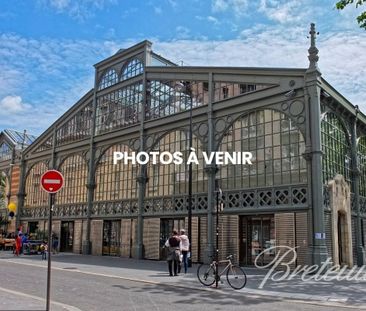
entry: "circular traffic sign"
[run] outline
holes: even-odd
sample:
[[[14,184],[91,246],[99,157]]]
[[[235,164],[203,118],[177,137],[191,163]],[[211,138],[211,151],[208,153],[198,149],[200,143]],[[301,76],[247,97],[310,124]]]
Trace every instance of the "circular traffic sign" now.
[[[42,189],[49,193],[55,193],[57,192],[63,187],[64,181],[63,175],[58,171],[56,170],[49,170],[44,173],[41,178],[41,183]]]

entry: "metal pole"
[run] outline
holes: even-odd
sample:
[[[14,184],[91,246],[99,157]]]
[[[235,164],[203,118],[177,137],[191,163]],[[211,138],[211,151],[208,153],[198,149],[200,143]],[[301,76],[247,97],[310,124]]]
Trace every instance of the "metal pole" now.
[[[188,259],[188,267],[192,267],[192,236],[192,163],[190,163],[189,166],[189,176],[188,187],[189,185],[188,192],[188,230],[189,248],[189,252],[191,255]],[[189,129],[189,148],[191,152],[191,150],[193,142],[192,125],[192,115],[193,103],[191,93],[190,95],[190,113],[189,120],[190,118]]]
[[[360,268],[364,265],[365,257],[365,252],[364,248],[362,244],[362,230],[360,206],[360,186],[359,188],[360,182],[360,165],[358,157],[357,148],[358,148],[357,143],[357,126],[359,109],[358,106],[355,106],[355,117],[351,133],[352,150],[352,154],[353,176],[352,174],[353,182],[354,203],[357,215],[356,222],[356,244],[357,264]]]
[[[47,290],[46,307],[46,311],[50,311],[50,297],[51,277],[51,253],[50,248],[52,244],[52,233],[51,235],[52,229],[52,215],[53,211],[54,201],[55,194],[50,194],[49,199],[49,208],[48,229],[48,239],[47,252],[48,258],[47,277]]]
[[[218,266],[219,258],[219,190],[217,186],[216,193],[216,260],[216,273],[215,278],[216,284],[216,288],[218,288],[219,272],[218,273],[219,264]]]

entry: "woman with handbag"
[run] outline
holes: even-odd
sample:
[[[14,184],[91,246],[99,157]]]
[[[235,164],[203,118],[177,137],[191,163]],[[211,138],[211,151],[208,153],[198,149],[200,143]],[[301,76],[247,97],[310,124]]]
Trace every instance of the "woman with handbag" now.
[[[180,263],[181,247],[181,240],[178,234],[177,230],[173,229],[172,234],[172,236],[166,241],[165,246],[168,247],[168,256],[167,254],[168,267],[170,276],[173,276],[173,267],[174,269],[174,276],[178,276],[178,267]]]

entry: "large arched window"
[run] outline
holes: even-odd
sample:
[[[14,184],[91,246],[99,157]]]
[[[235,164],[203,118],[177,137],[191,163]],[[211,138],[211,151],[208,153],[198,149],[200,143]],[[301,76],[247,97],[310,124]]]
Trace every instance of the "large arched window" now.
[[[351,158],[350,150],[351,150],[346,129],[338,117],[332,113],[326,113],[323,118],[321,124],[321,134],[323,157],[322,163],[323,177],[323,182],[326,184],[338,174],[342,174],[346,181],[350,184]]]
[[[41,189],[40,182],[41,177],[48,169],[47,165],[43,162],[39,162],[32,167],[29,172],[26,178],[25,191],[26,195],[25,198],[24,207],[28,207],[47,206],[48,202],[48,194]]]
[[[358,157],[358,161],[360,172],[360,180],[359,191],[360,195],[366,197],[366,138],[365,136],[360,138],[359,137],[358,144],[357,153]]]
[[[143,98],[143,84],[139,82],[124,87],[104,95],[98,97],[97,101],[96,124],[96,133],[99,134],[123,127],[129,126],[139,122],[139,113],[141,109]]]
[[[130,61],[122,69],[121,81],[126,80],[130,78],[134,77],[143,73],[143,63],[138,59],[134,59]]]
[[[0,161],[7,160],[11,159],[12,150],[9,146],[9,145],[4,142],[0,146]]]
[[[186,164],[189,153],[189,141],[188,134],[183,131],[174,131],[168,133],[161,138],[158,143],[154,146],[153,151],[156,151],[160,153],[167,151],[171,153],[180,152],[183,154],[183,163],[179,165],[171,164],[164,164],[159,161],[155,165],[150,161],[148,165],[147,171],[149,179],[146,190],[146,197],[167,196],[183,194],[188,194],[188,174],[189,170]],[[192,193],[207,192],[207,184],[203,168],[203,159],[201,142],[193,135],[192,147],[194,148],[198,158],[199,165],[192,164]]]
[[[87,202],[87,189],[86,187],[88,171],[86,162],[82,156],[75,154],[67,157],[60,167],[60,171],[61,171],[64,177],[64,186],[56,196],[56,204],[65,204]]]
[[[84,139],[90,135],[92,120],[93,111],[92,110],[92,103],[90,103],[84,107],[77,112],[76,112],[74,116],[59,128],[57,129],[56,136],[56,144],[60,145],[68,143],[79,140]]]
[[[119,200],[135,198],[138,196],[137,189],[137,183],[138,165],[133,165],[130,160],[128,164],[124,164],[123,160],[119,161],[115,166],[113,163],[113,152],[127,152],[130,156],[132,151],[128,146],[121,144],[117,144],[107,149],[101,157],[97,165],[95,178],[96,182],[95,196],[94,200],[96,201]]]
[[[253,156],[252,165],[248,165],[230,164],[221,166],[219,171],[221,187],[226,190],[235,189],[243,189],[257,187],[290,184],[303,183],[307,181],[306,162],[302,155],[305,150],[305,145],[303,136],[299,129],[295,126],[294,122],[284,114],[273,110],[258,110],[245,115],[233,123],[233,124],[226,132],[220,146],[220,151],[235,152],[252,152]]]
[[[117,72],[113,69],[109,69],[103,76],[99,83],[98,90],[101,90],[108,87],[113,85],[117,83],[118,81],[118,76]]]

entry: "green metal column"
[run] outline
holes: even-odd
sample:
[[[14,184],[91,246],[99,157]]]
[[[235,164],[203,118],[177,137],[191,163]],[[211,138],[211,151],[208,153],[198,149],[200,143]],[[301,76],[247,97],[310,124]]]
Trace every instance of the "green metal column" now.
[[[144,259],[143,231],[143,226],[144,218],[143,220],[144,206],[146,184],[148,180],[146,169],[146,165],[140,165],[140,172],[138,178],[137,176],[138,188],[138,206],[137,229],[137,243],[135,246],[135,256],[139,259]],[[144,128],[145,114],[147,102],[147,84],[146,71],[144,68],[143,79],[143,98],[139,116],[140,120],[140,146],[139,151],[145,151],[145,141]],[[146,42],[145,47],[144,56],[144,65],[145,67],[150,64],[151,59],[151,43]]]
[[[86,217],[87,221],[86,232],[86,238],[82,242],[82,254],[91,254],[92,250],[91,231],[91,212],[93,207],[94,195],[94,191],[96,186],[95,181],[95,155],[96,151],[94,139],[96,131],[96,122],[97,104],[97,100],[96,95],[98,75],[97,74],[97,70],[95,70],[95,75],[93,95],[93,98],[92,113],[93,111],[90,137],[89,152],[88,177],[86,186],[87,188],[87,213]]]
[[[320,266],[326,261],[328,254],[325,239],[324,209],[323,204],[323,192],[322,169],[322,157],[321,134],[321,121],[320,98],[320,89],[319,85],[321,73],[320,72],[317,65],[318,58],[318,50],[315,45],[316,35],[315,24],[311,24],[310,34],[311,38],[311,45],[308,51],[309,53],[309,67],[306,72],[305,79],[305,85],[307,90],[309,110],[310,126],[311,148],[310,154],[311,158],[311,195],[313,235],[312,240],[312,263]]]
[[[353,203],[357,214],[356,227],[356,240],[357,262],[357,266],[363,266],[365,262],[365,250],[362,244],[361,220],[360,205],[360,195],[359,191],[360,175],[359,163],[357,153],[357,119],[359,110],[357,105],[355,108],[355,118],[353,124],[351,128],[351,144],[352,150],[351,148],[352,160],[352,183],[353,187],[354,199]]]
[[[205,166],[205,171],[208,176],[208,198],[207,205],[208,203],[207,216],[207,247],[205,251],[205,255],[204,262],[209,262],[213,259],[209,256],[214,256],[215,244],[215,225],[214,221],[215,205],[215,180],[217,169],[216,164]],[[213,74],[209,72],[209,91],[208,114],[208,139],[207,152],[209,153],[215,151],[214,142],[214,136],[213,113]]]

